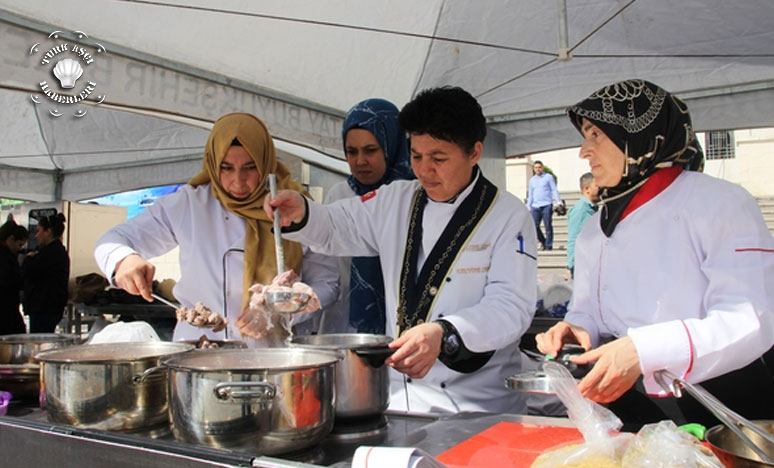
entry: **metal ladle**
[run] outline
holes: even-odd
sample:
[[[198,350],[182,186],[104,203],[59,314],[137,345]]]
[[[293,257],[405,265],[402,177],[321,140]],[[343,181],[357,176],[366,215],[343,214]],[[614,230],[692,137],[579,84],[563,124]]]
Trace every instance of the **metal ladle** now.
[[[271,291],[267,293],[265,298],[267,306],[275,313],[290,314],[296,313],[305,307],[311,297],[309,294],[290,291]],[[273,225],[277,270],[277,275],[284,273],[284,251],[282,245],[280,220],[275,207],[273,210],[274,216]],[[277,196],[277,182],[275,174],[268,174],[267,181],[272,201]]]

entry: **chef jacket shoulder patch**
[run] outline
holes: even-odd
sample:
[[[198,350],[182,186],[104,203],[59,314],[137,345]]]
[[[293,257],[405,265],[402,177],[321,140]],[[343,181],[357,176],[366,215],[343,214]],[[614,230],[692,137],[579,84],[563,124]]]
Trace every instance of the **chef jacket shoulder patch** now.
[[[376,196],[376,190],[373,190],[361,196],[361,201],[364,202],[365,202],[372,198]]]

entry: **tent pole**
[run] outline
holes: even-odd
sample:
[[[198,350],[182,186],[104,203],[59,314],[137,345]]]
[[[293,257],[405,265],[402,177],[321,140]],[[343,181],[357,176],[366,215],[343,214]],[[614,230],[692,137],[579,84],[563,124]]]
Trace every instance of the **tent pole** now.
[[[559,21],[559,37],[558,60],[563,61],[570,60],[571,56],[568,42],[567,9],[566,0],[557,0]]]
[[[54,182],[54,196],[53,200],[57,200],[57,201],[62,199],[62,185],[64,177],[60,169],[56,169],[53,174]]]

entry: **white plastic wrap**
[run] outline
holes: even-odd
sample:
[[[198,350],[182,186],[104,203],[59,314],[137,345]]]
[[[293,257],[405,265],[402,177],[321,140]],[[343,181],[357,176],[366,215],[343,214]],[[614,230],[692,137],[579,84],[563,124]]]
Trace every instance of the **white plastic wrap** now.
[[[148,342],[161,341],[155,330],[146,322],[141,321],[129,322],[120,322],[120,321],[106,326],[92,337],[87,344],[117,343],[122,342]]]
[[[620,419],[608,409],[583,397],[577,387],[577,383],[566,367],[554,362],[546,362],[544,366],[544,370],[559,398],[567,409],[568,417],[576,426],[586,440],[580,444],[571,444],[553,449],[540,455],[531,466],[531,468],[616,468],[621,466],[620,461],[634,434],[616,432],[622,425]]]

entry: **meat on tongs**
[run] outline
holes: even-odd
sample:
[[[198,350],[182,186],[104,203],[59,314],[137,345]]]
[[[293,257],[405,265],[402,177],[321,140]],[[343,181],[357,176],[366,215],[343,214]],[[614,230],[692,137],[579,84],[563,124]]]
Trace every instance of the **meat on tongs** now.
[[[221,315],[204,306],[201,302],[196,302],[195,306],[193,309],[182,306],[176,310],[176,316],[178,321],[184,321],[200,328],[211,328],[214,332],[218,332],[224,330],[227,324],[227,320]]]

